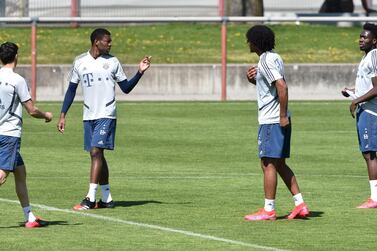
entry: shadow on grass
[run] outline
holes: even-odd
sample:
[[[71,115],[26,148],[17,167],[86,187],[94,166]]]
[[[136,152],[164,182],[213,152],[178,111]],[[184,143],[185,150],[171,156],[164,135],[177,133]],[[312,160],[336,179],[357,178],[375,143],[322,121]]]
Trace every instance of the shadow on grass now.
[[[163,202],[152,200],[143,200],[139,201],[115,201],[115,207],[127,207],[138,206],[152,203],[157,204],[163,204]]]
[[[164,202],[152,200],[142,200],[140,201],[115,201],[115,207],[125,207],[138,206],[152,203],[153,204],[192,204],[192,202],[177,202],[179,203]]]
[[[299,217],[294,219],[297,220],[310,220],[312,218],[323,217],[321,216],[325,213],[322,211],[310,211],[310,213],[308,217]],[[289,215],[283,215],[285,216],[280,216],[276,218],[278,219],[287,219],[287,216]]]
[[[48,221],[48,225],[44,227],[47,227],[53,225],[67,225],[71,226],[78,225],[82,225],[84,224],[80,223],[71,224],[66,221]],[[24,228],[25,223],[23,222],[19,222],[18,225],[12,226],[0,226],[0,229],[5,229],[16,228],[20,228],[20,227]]]

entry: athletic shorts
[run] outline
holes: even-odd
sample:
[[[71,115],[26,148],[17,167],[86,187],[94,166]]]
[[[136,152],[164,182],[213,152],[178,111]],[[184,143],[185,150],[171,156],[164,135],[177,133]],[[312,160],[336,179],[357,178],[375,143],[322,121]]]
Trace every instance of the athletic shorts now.
[[[3,170],[13,172],[17,166],[25,165],[24,164],[24,163],[19,151],[20,151],[21,138],[17,137],[8,136],[0,135],[0,169]]]
[[[111,150],[115,149],[114,148],[115,135],[116,127],[116,119],[103,118],[101,119],[84,121],[84,150],[89,151],[94,147]]]
[[[276,123],[277,124],[264,124],[259,126],[258,138],[258,142],[259,158],[267,157],[272,158],[290,158],[290,148],[291,128],[291,124],[283,129],[280,124]]]
[[[377,150],[377,116],[371,114],[360,108],[359,108],[356,119],[357,129],[358,138],[360,151],[363,152],[371,152],[369,151],[376,152]]]

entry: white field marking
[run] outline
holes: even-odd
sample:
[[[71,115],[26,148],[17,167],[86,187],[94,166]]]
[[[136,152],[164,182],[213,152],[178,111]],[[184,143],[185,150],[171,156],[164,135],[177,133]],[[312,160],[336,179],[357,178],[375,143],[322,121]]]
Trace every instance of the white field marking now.
[[[163,106],[172,105],[184,105],[191,104],[195,105],[197,104],[204,105],[202,104],[215,105],[224,105],[224,104],[228,106],[231,105],[250,104],[254,104],[258,102],[255,100],[246,100],[244,101],[230,101],[225,103],[220,101],[167,101],[169,102],[163,101],[148,101],[144,102],[134,101],[119,101],[128,105],[151,105],[149,104],[158,105],[165,105]],[[324,101],[320,100],[316,101],[302,101],[294,100],[296,101],[291,101],[291,105],[314,105],[312,104],[319,105],[331,105],[335,103],[340,104],[348,104],[349,102],[348,100],[342,101],[343,100],[338,100],[334,102]],[[51,104],[54,105],[56,104]]]
[[[114,177],[110,178],[114,180],[121,179],[135,180],[150,179],[226,179],[243,178],[253,176],[262,176],[262,173],[245,173],[241,174],[232,174],[225,176],[216,175],[210,176],[212,175],[200,176],[131,176],[133,175],[122,177]],[[355,175],[333,174],[296,174],[295,177],[319,177],[330,178],[334,177],[353,178],[366,178],[368,175]],[[57,176],[47,176],[49,177],[43,176],[28,176],[28,179],[81,179],[81,177]]]
[[[49,211],[54,211],[73,214],[96,219],[130,225],[146,228],[158,230],[168,232],[176,233],[188,236],[197,237],[203,239],[211,240],[247,247],[258,249],[280,251],[286,251],[286,250],[265,246],[238,241],[223,238],[214,236],[197,233],[189,231],[165,227],[162,226],[136,222],[119,219],[95,214],[80,212],[67,209],[62,209],[48,206],[39,204],[31,204],[31,206]],[[0,201],[5,202],[19,204],[19,202],[15,200],[11,200],[2,198],[0,198]]]

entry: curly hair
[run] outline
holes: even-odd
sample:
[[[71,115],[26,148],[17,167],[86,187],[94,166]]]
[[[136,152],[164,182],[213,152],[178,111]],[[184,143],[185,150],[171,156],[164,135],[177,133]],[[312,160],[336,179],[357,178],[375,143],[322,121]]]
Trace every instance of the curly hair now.
[[[251,43],[263,52],[269,51],[275,48],[275,35],[273,31],[268,27],[264,25],[255,25],[248,30],[246,34],[247,42]]]

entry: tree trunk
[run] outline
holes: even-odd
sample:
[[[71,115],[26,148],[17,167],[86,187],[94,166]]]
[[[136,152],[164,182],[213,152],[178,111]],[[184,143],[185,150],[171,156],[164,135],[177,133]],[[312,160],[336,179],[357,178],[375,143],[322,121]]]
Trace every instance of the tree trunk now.
[[[263,0],[226,0],[225,3],[225,13],[223,13],[227,16],[263,16],[264,14],[264,9]]]
[[[246,3],[248,9],[251,11],[249,15],[254,16],[264,16],[264,7],[263,0],[242,0],[248,3]]]
[[[242,4],[243,0],[226,0],[225,3],[225,13],[223,13],[227,16],[242,16]]]
[[[5,1],[0,1],[0,17],[5,17],[6,15],[6,5]]]
[[[20,2],[21,6],[20,6],[21,8],[21,13],[22,17],[28,17],[29,15],[29,0],[21,0],[21,4]]]

